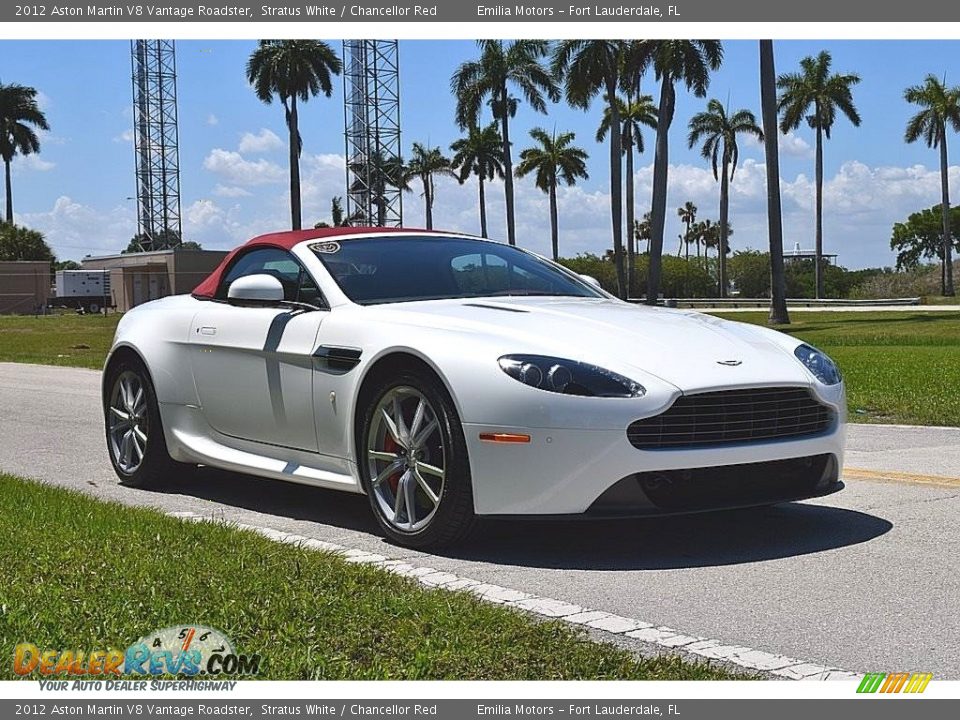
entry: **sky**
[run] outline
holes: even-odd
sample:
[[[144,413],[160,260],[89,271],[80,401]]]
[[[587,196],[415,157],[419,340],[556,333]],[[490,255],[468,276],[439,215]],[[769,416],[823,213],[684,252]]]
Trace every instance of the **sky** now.
[[[34,86],[52,129],[41,136],[42,153],[13,161],[14,220],[43,232],[60,260],[119,252],[136,232],[136,218],[129,43],[118,41],[0,41],[0,82]],[[892,225],[910,213],[940,203],[938,151],[901,139],[912,109],[902,98],[903,89],[932,73],[956,82],[960,72],[960,41],[776,41],[777,73],[794,71],[802,57],[829,49],[835,72],[857,72],[863,80],[853,92],[864,123],[858,128],[839,118],[825,149],[824,249],[849,269],[894,264],[889,239]],[[257,234],[289,227],[286,134],[282,106],[260,103],[246,81],[244,67],[256,41],[177,41],[181,197],[184,237],[210,249],[229,249]],[[670,140],[670,173],[665,251],[676,252],[681,227],[675,210],[689,199],[697,205],[699,218],[718,219],[719,188],[706,161],[686,145],[687,121],[712,98],[759,114],[758,43],[750,41],[724,41],[724,64],[711,78],[707,98],[697,98],[680,89]],[[597,99],[587,111],[552,104],[543,116],[522,103],[511,128],[515,158],[529,143],[530,128],[575,132],[575,143],[589,152],[589,179],[559,192],[560,254],[602,253],[611,246],[608,151],[593,140],[603,107]],[[448,81],[458,65],[479,55],[473,41],[400,41],[401,121],[405,153],[414,141],[447,148],[459,135]],[[301,107],[304,226],[329,218],[331,197],[345,195],[342,82],[338,77],[332,97],[316,97]],[[804,127],[780,139],[785,249],[813,247],[814,205],[813,132]],[[766,247],[766,202],[762,145],[743,137],[740,164],[731,186],[732,250]],[[538,252],[550,252],[548,200],[529,177],[516,180],[518,244]],[[434,216],[436,228],[478,233],[477,183],[438,180]],[[647,152],[635,160],[637,218],[650,207],[654,135],[646,133]],[[506,237],[502,185],[494,182],[487,191],[491,237]],[[404,196],[404,225],[423,226],[424,211],[419,189]],[[960,158],[949,167],[952,186],[960,188]],[[643,91],[658,95],[653,75],[644,78]],[[340,39],[329,40],[340,53]]]

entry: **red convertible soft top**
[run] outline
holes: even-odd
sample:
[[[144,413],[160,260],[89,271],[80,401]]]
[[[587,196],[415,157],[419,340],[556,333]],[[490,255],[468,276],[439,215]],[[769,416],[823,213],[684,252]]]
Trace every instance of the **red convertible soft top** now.
[[[229,253],[215,270],[193,290],[192,295],[197,298],[213,299],[220,284],[222,275],[232,262],[237,253],[252,246],[276,247],[289,250],[299,243],[310,240],[318,240],[348,235],[364,235],[368,234],[408,232],[427,233],[431,231],[412,228],[373,227],[338,227],[276,232],[255,237]]]

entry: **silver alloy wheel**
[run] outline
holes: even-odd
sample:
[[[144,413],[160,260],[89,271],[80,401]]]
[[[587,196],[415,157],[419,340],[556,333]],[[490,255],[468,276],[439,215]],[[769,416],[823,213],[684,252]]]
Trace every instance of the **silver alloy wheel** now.
[[[149,421],[144,383],[141,377],[133,371],[127,370],[118,375],[111,391],[108,413],[110,451],[117,466],[122,472],[129,475],[135,473],[142,463],[148,442]]]
[[[403,532],[417,532],[431,521],[439,506],[443,491],[445,474],[445,449],[437,412],[421,392],[410,386],[398,386],[385,393],[376,406],[366,441],[367,463],[373,494],[381,514],[390,525]]]

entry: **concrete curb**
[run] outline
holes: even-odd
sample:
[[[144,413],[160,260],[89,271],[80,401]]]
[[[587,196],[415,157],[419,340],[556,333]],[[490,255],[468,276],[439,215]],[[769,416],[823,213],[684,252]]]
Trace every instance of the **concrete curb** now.
[[[592,636],[613,641],[626,638],[644,643],[660,651],[677,652],[753,673],[763,673],[776,679],[860,681],[864,675],[709,638],[686,634],[676,629],[622,616],[467,578],[426,566],[417,566],[379,554],[348,548],[338,544],[280,531],[276,529],[242,523],[227,523],[232,527],[254,532],[273,541],[337,554],[348,562],[372,565],[396,575],[413,579],[425,587],[468,592],[484,601],[524,611],[545,619],[558,620],[587,629]],[[191,512],[175,512],[168,515],[189,522],[223,522],[217,519]]]

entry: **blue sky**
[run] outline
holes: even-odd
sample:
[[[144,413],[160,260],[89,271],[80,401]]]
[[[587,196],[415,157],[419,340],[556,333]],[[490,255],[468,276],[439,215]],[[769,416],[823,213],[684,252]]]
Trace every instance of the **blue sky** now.
[[[0,80],[36,86],[51,125],[39,156],[14,163],[14,202],[18,221],[42,230],[61,259],[120,250],[136,230],[134,192],[129,43],[117,41],[1,41]],[[901,134],[912,109],[902,100],[902,90],[931,71],[960,83],[958,42],[914,41],[777,41],[777,72],[795,70],[800,58],[826,48],[833,54],[835,71],[858,72],[863,78],[854,95],[864,121],[859,130],[840,119],[825,150],[826,185],[825,232],[827,251],[839,253],[841,263],[851,267],[892,263],[888,243],[891,224],[910,212],[939,202],[937,154],[923,145],[905,145]],[[255,41],[178,41],[177,49],[184,235],[210,248],[230,248],[253,234],[285,227],[287,220],[285,130],[281,106],[260,104],[246,83],[243,65]],[[561,251],[602,253],[609,245],[607,150],[593,139],[601,108],[597,102],[587,113],[556,104],[545,117],[522,105],[512,128],[515,154],[527,144],[527,132],[535,125],[573,131],[590,156],[590,180],[560,193]],[[458,136],[448,82],[458,64],[478,54],[471,41],[401,41],[402,143],[427,142],[446,148]],[[342,86],[338,78],[333,98],[315,98],[302,109],[305,225],[327,217],[332,195],[344,195]],[[718,187],[696,150],[686,149],[686,123],[706,102],[681,91],[671,137],[671,171],[666,248],[674,247],[680,229],[674,209],[690,198],[699,206],[701,217],[717,218]],[[813,134],[804,128],[781,140],[786,246],[812,246]],[[733,249],[765,245],[762,147],[744,139],[739,170],[732,187]],[[712,78],[708,96],[759,112],[756,42],[726,41],[723,67]],[[547,198],[526,178],[518,181],[518,236],[521,244],[545,253],[549,246]],[[476,185],[440,182],[435,213],[436,226],[477,232]],[[652,151],[636,160],[638,217],[649,204]],[[502,191],[498,185],[488,193],[492,235],[504,236]],[[414,227],[424,221],[420,193],[410,193],[404,199],[405,221]],[[960,160],[951,168],[952,183],[960,188]],[[644,90],[656,95],[655,81],[649,77]]]

